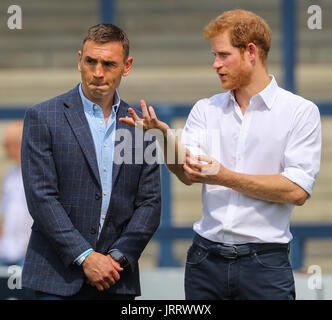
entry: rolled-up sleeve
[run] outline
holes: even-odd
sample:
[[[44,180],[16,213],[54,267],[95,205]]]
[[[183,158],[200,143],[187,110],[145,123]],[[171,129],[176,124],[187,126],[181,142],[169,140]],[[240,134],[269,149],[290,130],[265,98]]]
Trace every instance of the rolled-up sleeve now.
[[[311,102],[307,102],[306,104],[297,109],[294,119],[293,124],[285,150],[284,157],[284,169],[281,174],[302,188],[311,196],[320,167],[321,155],[321,125],[320,114],[317,106]]]

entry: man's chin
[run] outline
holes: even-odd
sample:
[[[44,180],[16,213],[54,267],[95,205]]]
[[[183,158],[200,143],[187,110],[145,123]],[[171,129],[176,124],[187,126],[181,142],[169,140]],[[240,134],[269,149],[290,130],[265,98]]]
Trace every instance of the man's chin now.
[[[232,90],[236,89],[236,85],[233,83],[231,83],[227,81],[221,81],[221,85],[224,90]]]
[[[106,96],[108,92],[104,90],[98,89],[92,89],[94,90],[90,90],[90,95],[95,98],[98,99],[102,98]]]

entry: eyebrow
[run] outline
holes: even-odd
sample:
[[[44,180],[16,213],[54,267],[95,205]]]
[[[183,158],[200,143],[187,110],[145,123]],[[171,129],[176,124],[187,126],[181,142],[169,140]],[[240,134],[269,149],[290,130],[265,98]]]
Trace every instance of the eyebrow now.
[[[232,54],[230,52],[226,51],[220,51],[214,52],[216,51],[211,50],[211,53],[214,54],[222,54],[227,55]]]
[[[105,63],[108,64],[113,64],[117,62],[110,60],[102,60],[102,63],[105,64]],[[93,61],[94,62],[98,61],[97,60],[97,59],[90,56],[86,56],[85,58],[86,60],[89,59]]]

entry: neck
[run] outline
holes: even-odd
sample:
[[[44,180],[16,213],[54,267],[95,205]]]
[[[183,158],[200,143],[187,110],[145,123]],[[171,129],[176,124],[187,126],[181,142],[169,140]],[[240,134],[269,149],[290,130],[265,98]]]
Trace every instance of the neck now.
[[[268,74],[267,70],[264,68],[260,69],[262,70],[258,70],[252,74],[251,82],[248,85],[238,89],[234,90],[234,95],[239,105],[244,112],[242,113],[244,113],[248,106],[252,97],[266,88],[269,83],[271,82],[271,78]]]
[[[103,97],[99,99],[96,99],[92,100],[92,101],[100,106],[104,112],[108,110],[112,110],[112,108],[114,101],[115,94],[114,92],[112,96]]]

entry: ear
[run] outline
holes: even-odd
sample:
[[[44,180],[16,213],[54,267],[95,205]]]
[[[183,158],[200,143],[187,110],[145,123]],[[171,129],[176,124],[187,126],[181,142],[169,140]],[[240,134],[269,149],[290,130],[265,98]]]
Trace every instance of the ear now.
[[[82,52],[80,49],[78,52],[78,69],[81,73],[81,68],[82,56]]]
[[[123,75],[124,77],[128,76],[128,75],[130,72],[131,68],[133,64],[133,57],[128,57],[125,63],[125,65]]]
[[[247,49],[249,54],[249,58],[250,62],[254,62],[255,61],[257,56],[258,56],[258,50],[257,46],[253,43],[252,42],[247,45]]]

